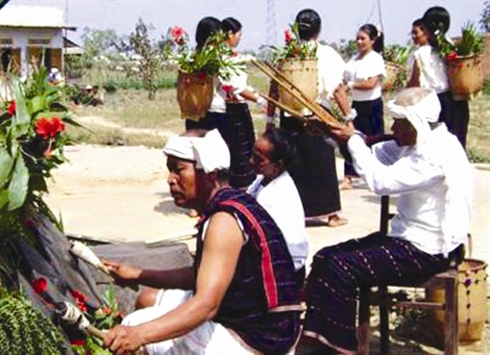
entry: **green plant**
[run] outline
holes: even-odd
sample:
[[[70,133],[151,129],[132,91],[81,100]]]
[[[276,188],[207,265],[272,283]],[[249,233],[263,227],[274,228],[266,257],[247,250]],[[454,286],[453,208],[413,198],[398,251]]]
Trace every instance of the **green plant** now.
[[[48,75],[45,68],[40,68],[33,76],[24,83],[14,78],[11,83],[11,93],[12,99],[0,100],[0,242],[9,238],[14,238],[20,234],[28,234],[24,226],[25,222],[34,211],[48,216],[60,229],[61,226],[41,197],[47,191],[47,184],[46,179],[51,176],[51,170],[64,162],[63,147],[71,140],[64,132],[66,124],[79,125],[72,120],[70,112],[65,104],[67,98],[66,87],[53,86],[48,83]]]
[[[75,295],[79,302],[79,307],[85,314],[90,323],[98,329],[109,329],[121,323],[122,319],[122,314],[118,309],[118,305],[113,285],[112,284],[104,290],[102,297],[102,306],[93,313],[87,312],[87,309],[83,303],[85,295],[78,293]],[[112,354],[104,345],[102,340],[90,334],[86,339],[72,342],[72,347],[76,353],[82,355],[89,354],[108,355]]]
[[[4,291],[0,291],[0,348],[2,354],[46,354],[55,355],[68,353],[67,344],[63,336],[50,320],[33,307],[31,303],[19,295],[8,294]]]
[[[227,78],[238,71],[245,69],[245,62],[238,59],[232,48],[228,47],[226,43],[226,36],[223,32],[219,31],[209,37],[204,46],[199,49],[190,49],[186,40],[187,36],[181,28],[176,26],[169,30],[170,39],[166,41],[168,47],[164,51],[169,57],[171,63],[177,64],[179,70],[187,74],[206,76],[218,76],[223,78]]]
[[[291,58],[302,60],[306,59],[315,58],[316,56],[317,45],[315,41],[304,41],[300,39],[298,31],[298,24],[294,23],[284,32],[285,38],[285,45],[279,48],[275,47],[273,53],[273,63],[277,64],[282,61]]]
[[[462,34],[461,38],[453,42],[448,39],[442,32],[437,35],[437,45],[439,53],[443,58],[453,59],[459,56],[466,56],[476,54],[480,54],[484,48],[484,40],[482,35],[478,31],[476,26],[472,23],[468,21],[462,29]]]

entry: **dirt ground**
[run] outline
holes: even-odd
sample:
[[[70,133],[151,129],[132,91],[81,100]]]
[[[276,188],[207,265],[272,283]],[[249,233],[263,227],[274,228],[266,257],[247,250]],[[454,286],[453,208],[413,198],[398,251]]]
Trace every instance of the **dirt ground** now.
[[[49,185],[50,193],[46,197],[46,201],[56,215],[61,215],[66,234],[81,235],[104,241],[153,241],[167,239],[186,234],[195,224],[196,220],[187,216],[186,211],[175,206],[169,193],[166,181],[167,173],[164,156],[161,150],[142,147],[107,147],[84,145],[66,147],[66,156],[70,161],[53,172],[53,178]],[[357,184],[352,190],[342,192],[343,215],[350,220],[346,226],[335,228],[320,226],[308,228],[311,255],[322,247],[342,241],[352,237],[365,235],[378,229],[379,199],[375,197],[361,184]],[[475,248],[474,256],[488,261],[488,243],[490,232],[488,213],[490,173],[487,166],[484,171],[474,168],[478,175],[477,188],[479,192],[474,205],[475,215],[474,222]],[[408,345],[394,341],[391,354],[442,354],[440,350],[414,342]],[[490,353],[490,332],[488,325],[483,333],[483,341],[460,346],[460,354],[469,355]],[[186,242],[192,251],[195,242],[187,238]],[[373,355],[377,349],[373,346]]]

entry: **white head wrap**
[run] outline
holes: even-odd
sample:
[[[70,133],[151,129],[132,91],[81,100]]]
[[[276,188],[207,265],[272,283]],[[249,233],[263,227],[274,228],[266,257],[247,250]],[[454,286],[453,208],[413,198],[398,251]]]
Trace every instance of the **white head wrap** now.
[[[218,130],[214,129],[202,137],[175,136],[170,138],[163,149],[164,154],[196,162],[196,168],[203,169],[205,173],[208,173],[216,170],[227,169],[230,167],[230,153],[227,145],[221,136]]]
[[[439,115],[441,109],[440,102],[435,91],[433,91],[413,106],[406,106],[399,105],[395,104],[396,98],[388,102],[387,107],[393,118],[406,118],[413,126],[417,132],[417,146],[423,145],[427,140],[431,130],[429,123],[434,123],[438,121]]]

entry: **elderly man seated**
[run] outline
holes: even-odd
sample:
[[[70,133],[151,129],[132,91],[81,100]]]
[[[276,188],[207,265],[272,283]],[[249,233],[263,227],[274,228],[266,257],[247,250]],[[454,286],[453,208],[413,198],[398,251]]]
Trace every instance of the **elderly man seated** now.
[[[188,131],[182,136],[170,138],[163,151],[167,156],[168,182],[175,204],[180,207],[195,208],[202,216],[198,225],[197,246],[195,267],[183,270],[170,271],[143,270],[124,264],[105,262],[111,271],[122,281],[135,282],[164,290],[147,290],[140,300],[140,305],[151,307],[138,310],[127,317],[122,325],[109,330],[104,343],[117,355],[133,351],[143,346],[148,354],[221,354],[286,353],[292,348],[299,334],[299,303],[297,299],[294,266],[282,233],[267,213],[251,196],[228,186],[228,170],[230,163],[230,155],[227,146],[216,129],[210,132]]]
[[[398,194],[397,213],[392,221],[391,230],[387,236],[377,232],[361,239],[356,239],[320,250],[314,257],[312,269],[307,281],[308,307],[299,354],[355,354],[357,346],[356,331],[356,293],[359,288],[385,284],[405,278],[428,276],[446,270],[456,251],[467,242],[472,192],[472,179],[471,168],[465,152],[454,135],[449,133],[444,123],[437,123],[440,109],[439,99],[434,91],[420,88],[411,88],[401,92],[387,105],[394,121],[392,128],[394,140],[376,144],[370,149],[365,143],[362,136],[355,132],[351,124],[328,132],[340,142],[347,142],[356,170],[373,192],[379,195]]]

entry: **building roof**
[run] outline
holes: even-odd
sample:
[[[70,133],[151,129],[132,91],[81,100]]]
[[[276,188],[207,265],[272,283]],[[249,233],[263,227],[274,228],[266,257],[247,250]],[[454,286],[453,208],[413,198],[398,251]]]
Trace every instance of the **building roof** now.
[[[23,27],[60,28],[75,29],[74,27],[70,27],[65,24],[63,10],[57,8],[42,6],[37,6],[21,5],[23,6],[6,5],[0,12],[0,27]]]

